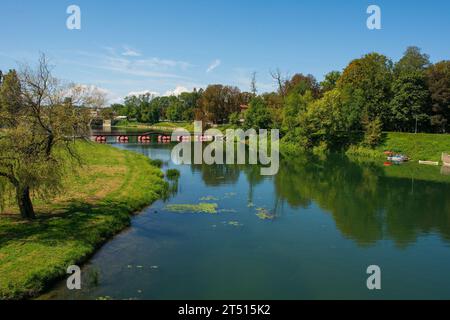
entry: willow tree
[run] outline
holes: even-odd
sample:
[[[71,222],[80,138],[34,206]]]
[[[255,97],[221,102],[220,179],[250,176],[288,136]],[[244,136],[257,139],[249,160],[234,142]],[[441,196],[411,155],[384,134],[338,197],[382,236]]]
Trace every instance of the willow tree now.
[[[87,137],[88,131],[89,115],[86,109],[81,107],[94,103],[93,99],[85,87],[72,85],[65,85],[52,76],[46,57],[42,55],[36,68],[24,67],[19,73],[13,70],[4,75],[0,88],[0,180],[0,184],[7,185],[15,196],[15,201],[23,218],[28,219],[36,218],[32,201],[32,196],[47,198],[59,190],[68,160],[78,158],[75,146],[75,139]],[[8,196],[8,192],[1,192],[0,197]]]

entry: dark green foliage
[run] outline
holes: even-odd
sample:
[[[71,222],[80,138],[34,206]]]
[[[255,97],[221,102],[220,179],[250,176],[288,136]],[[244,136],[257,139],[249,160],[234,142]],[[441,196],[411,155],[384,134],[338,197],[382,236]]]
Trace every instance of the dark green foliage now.
[[[396,131],[416,132],[416,124],[418,129],[421,129],[429,125],[430,118],[427,112],[427,108],[430,104],[430,94],[427,87],[425,78],[423,74],[416,71],[402,73],[393,83],[393,98],[391,101],[391,113],[392,115],[390,119],[391,123],[390,127]]]
[[[412,46],[413,47],[408,47],[403,56],[395,65],[394,70],[396,77],[406,74],[414,73],[419,72],[423,72],[430,65],[429,56],[426,54],[422,54],[420,48]]]
[[[229,117],[229,123],[233,125],[238,126],[241,124],[241,114],[237,112],[233,112]]]
[[[341,72],[337,71],[332,71],[325,75],[325,78],[320,84],[322,92],[323,93],[330,91],[336,88],[337,83],[339,79],[341,76]]]
[[[167,179],[172,180],[176,180],[180,177],[180,173],[179,170],[175,169],[169,169],[166,171],[166,175]]]
[[[382,124],[381,120],[378,118],[376,119],[371,121],[365,124],[365,133],[363,145],[373,148],[380,144],[380,143],[382,139]]]
[[[360,119],[366,118],[370,121],[380,118],[384,124],[388,123],[390,116],[389,102],[391,98],[391,92],[393,76],[392,72],[393,64],[387,57],[376,53],[370,53],[359,59],[353,60],[345,70],[339,80],[338,87],[339,88],[350,93],[349,100],[359,114]]]
[[[257,130],[262,129],[270,129],[272,126],[272,118],[269,110],[267,105],[263,99],[259,97],[255,97],[250,103],[249,108],[246,113],[245,118],[245,128],[249,129],[250,128]]]
[[[149,159],[150,164],[153,166],[160,168],[163,166],[163,161],[159,159]]]
[[[427,80],[429,89],[431,96],[431,124],[435,132],[448,132],[450,123],[450,61],[442,61],[430,67],[427,71]]]

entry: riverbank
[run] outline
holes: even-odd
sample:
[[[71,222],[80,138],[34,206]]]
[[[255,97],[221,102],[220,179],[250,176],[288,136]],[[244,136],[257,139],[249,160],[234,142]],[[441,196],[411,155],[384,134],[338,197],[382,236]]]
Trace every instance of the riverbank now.
[[[134,121],[121,120],[113,126],[113,127],[124,129],[141,129],[154,130],[159,132],[168,133],[172,133],[175,129],[180,128],[184,128],[190,132],[194,132],[194,127],[193,123],[189,122],[162,122],[150,125],[150,124],[141,123]]]
[[[358,147],[354,146],[349,148],[345,153],[350,157],[365,157],[379,159],[386,159],[384,152],[387,151],[392,151],[404,154],[408,156],[412,162],[418,162],[419,160],[434,161],[441,161],[442,152],[450,153],[450,134],[429,134],[419,133],[417,134],[409,133],[386,132],[380,145],[373,149],[362,147]]]
[[[70,174],[64,180],[65,191],[48,203],[34,201],[38,218],[31,222],[19,220],[14,208],[7,210],[8,214],[0,214],[0,299],[17,299],[31,297],[43,291],[56,280],[64,276],[69,265],[80,264],[87,260],[103,243],[129,225],[131,214],[140,210],[161,197],[166,187],[161,170],[151,164],[147,157],[132,152],[120,150],[108,145],[81,143],[76,145],[85,165]]]

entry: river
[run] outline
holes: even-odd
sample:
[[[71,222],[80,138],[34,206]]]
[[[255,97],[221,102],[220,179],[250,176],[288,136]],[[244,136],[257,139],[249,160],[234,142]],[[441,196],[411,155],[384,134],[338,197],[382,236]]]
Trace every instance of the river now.
[[[163,171],[174,167],[181,172],[176,191],[169,199],[155,203],[133,218],[131,226],[102,247],[83,268],[83,290],[69,291],[63,280],[40,298],[47,299],[314,299],[450,299],[450,176],[442,175],[439,168],[409,164],[402,166],[385,168],[382,163],[355,163],[340,155],[324,160],[301,157],[281,160],[280,171],[276,176],[262,177],[257,166],[247,165],[175,165],[170,160],[172,145],[152,143],[146,144],[113,144],[120,148],[135,151],[164,162]],[[201,202],[217,203],[218,214],[169,212],[166,207],[171,204],[197,204]],[[368,290],[366,268],[375,264],[381,268],[381,290]]]

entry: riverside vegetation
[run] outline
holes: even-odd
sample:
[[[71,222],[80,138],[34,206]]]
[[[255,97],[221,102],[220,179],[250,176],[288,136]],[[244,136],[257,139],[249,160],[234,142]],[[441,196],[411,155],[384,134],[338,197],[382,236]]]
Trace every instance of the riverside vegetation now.
[[[161,171],[144,156],[86,142],[89,134],[89,108],[100,107],[104,104],[104,96],[84,86],[64,83],[53,77],[46,57],[42,55],[36,68],[25,66],[19,71],[11,70],[6,74],[0,73],[0,213],[0,298],[6,299],[30,297],[45,289],[51,282],[64,274],[69,265],[83,262],[100,245],[130,222],[129,214],[146,206],[165,194],[168,188]]]
[[[168,129],[178,123],[183,126],[195,119],[224,128],[280,129],[282,151],[289,153],[308,152],[323,154],[332,151],[343,151],[352,156],[380,158],[383,151],[391,148],[408,154],[411,158],[423,160],[438,160],[442,152],[449,151],[448,138],[437,135],[449,132],[450,126],[450,60],[431,63],[429,56],[416,47],[408,47],[400,61],[395,62],[381,54],[373,52],[352,61],[341,71],[333,71],[325,75],[324,80],[319,83],[314,76],[299,73],[287,78],[279,69],[271,74],[277,86],[277,91],[258,94],[255,74],[252,78],[250,92],[242,92],[236,87],[215,84],[203,89],[183,93],[178,96],[158,97],[147,95],[126,97],[124,104],[114,104],[104,110],[105,117],[119,115],[128,119],[154,126],[162,126]],[[405,133],[419,133],[435,134],[410,136]]]
[[[55,280],[66,274],[66,266],[82,263],[92,255],[96,249],[108,239],[129,225],[131,213],[136,212],[161,197],[167,188],[160,169],[150,164],[149,159],[142,155],[128,151],[123,151],[111,146],[79,142],[75,147],[85,164],[66,175],[63,181],[64,192],[46,201],[36,201],[37,218],[32,221],[21,220],[16,213],[17,208],[12,207],[6,210],[7,214],[0,215],[0,299],[15,299],[33,296],[42,291]]]
[[[1,206],[7,214],[0,215],[0,298],[20,298],[32,296],[44,289],[53,280],[63,275],[68,264],[83,262],[102,243],[129,223],[129,215],[162,196],[167,187],[160,169],[152,165],[147,158],[105,146],[94,146],[80,142],[87,134],[89,108],[102,109],[102,117],[126,116],[125,126],[135,121],[141,124],[171,129],[174,123],[190,123],[194,119],[223,127],[264,129],[281,128],[281,151],[288,154],[306,152],[321,155],[336,151],[355,157],[381,159],[385,150],[407,153],[414,160],[439,160],[441,152],[450,151],[450,137],[446,134],[450,128],[450,61],[430,62],[429,57],[416,47],[409,47],[400,61],[394,62],[380,53],[370,53],[352,61],[343,71],[331,71],[320,84],[313,76],[299,73],[289,78],[280,71],[271,73],[277,85],[276,92],[258,93],[256,77],[252,77],[250,92],[241,92],[238,88],[219,84],[169,97],[155,97],[149,94],[125,98],[125,103],[103,108],[105,100],[97,92],[87,92],[80,86],[63,86],[52,77],[45,58],[41,59],[38,68],[0,73],[0,190]],[[215,213],[217,206],[202,203],[198,211],[202,213]],[[389,171],[391,175],[408,175],[404,168]],[[259,218],[267,219],[271,213],[261,211]],[[79,159],[84,159],[85,167],[76,166]],[[171,207],[177,213],[187,208]],[[68,164],[74,164],[74,168],[68,169]]]

